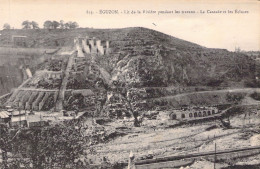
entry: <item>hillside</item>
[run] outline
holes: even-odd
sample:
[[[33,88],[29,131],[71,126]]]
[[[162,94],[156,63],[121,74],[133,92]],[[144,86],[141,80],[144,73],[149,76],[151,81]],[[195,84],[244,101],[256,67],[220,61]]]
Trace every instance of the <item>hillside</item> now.
[[[89,28],[67,29],[62,29],[64,30],[58,29],[54,30],[40,29],[32,30],[34,29],[27,30],[23,29],[5,30],[0,31],[1,36],[0,37],[0,46],[5,45],[12,44],[11,39],[12,35],[27,36],[30,42],[31,42],[29,46],[36,47],[45,47],[68,46],[72,46],[74,37],[80,36],[81,37],[89,36],[90,37],[95,37],[99,39],[105,40],[109,40],[113,42],[111,45],[114,46],[118,44],[118,42],[123,42],[129,40],[128,35],[134,41],[141,39],[149,38],[150,33],[154,33],[157,39],[153,39],[154,42],[151,42],[151,44],[156,43],[160,43],[160,41],[164,41],[164,43],[171,43],[175,45],[186,47],[199,47],[199,45],[194,44],[177,38],[171,37],[168,35],[155,31],[144,28],[134,27],[135,28],[112,29],[95,29]],[[141,33],[143,37],[138,37]],[[124,45],[124,43],[121,44]]]
[[[30,70],[34,73],[38,66],[35,66],[38,64],[42,62],[49,57],[51,57],[44,53],[53,53],[57,50],[53,49],[46,49],[40,48],[42,49],[34,48],[22,48],[4,47],[0,47],[0,95],[3,95],[10,92],[12,89],[17,87],[27,78],[25,70],[26,68],[30,68]]]
[[[259,71],[257,59],[242,53],[230,52],[224,49],[210,49],[152,30],[144,28],[126,28],[124,29],[113,29],[37,30],[12,30],[0,32],[0,94],[8,93],[14,88],[11,93],[0,97],[0,106],[3,110],[11,108],[18,113],[25,112],[27,126],[20,131],[28,132],[31,128],[38,133],[36,141],[45,147],[49,148],[45,141],[50,145],[50,138],[57,138],[47,133],[57,133],[63,135],[62,139],[68,142],[78,145],[82,149],[71,155],[83,152],[87,162],[95,167],[99,164],[119,166],[126,163],[129,158],[129,152],[133,152],[137,162],[141,160],[155,160],[161,157],[178,156],[195,154],[197,159],[188,164],[195,168],[201,168],[207,166],[213,166],[213,158],[202,153],[211,153],[218,143],[217,152],[228,150],[226,155],[215,152],[216,165],[233,165],[241,163],[254,165],[259,163],[259,147],[257,147],[257,154],[253,151],[244,151],[238,154],[235,150],[259,145],[260,88],[258,79]],[[12,35],[22,35],[27,36],[27,47],[13,47],[11,40]],[[24,145],[32,143],[33,135],[19,135],[25,133],[17,132],[11,139],[15,138]],[[29,159],[27,153],[10,153],[9,160],[14,155],[22,159]],[[59,156],[63,158],[72,153],[61,150],[67,154],[54,153],[55,158]],[[48,149],[46,158],[52,157],[53,151]],[[16,124],[21,130],[21,116]],[[163,163],[169,168],[175,168],[173,164]],[[20,145],[22,151],[27,152],[27,147]],[[59,132],[59,123],[63,126],[61,130],[67,133]],[[187,161],[182,159],[178,168]],[[11,118],[19,119],[13,112]],[[65,139],[72,134],[73,140]],[[77,162],[72,159],[71,164]],[[51,166],[56,166],[54,161]]]
[[[95,37],[102,40],[109,40],[112,51],[109,56],[101,57],[99,59],[100,64],[111,74],[112,78],[125,81],[131,86],[136,87],[160,87],[173,85],[190,86],[233,86],[234,84],[240,87],[246,86],[251,87],[256,87],[255,74],[255,61],[244,54],[231,52],[224,49],[211,49],[164,34],[156,31],[144,28],[137,27],[135,28],[113,29],[100,29],[82,28],[70,30],[6,30],[1,31],[0,42],[0,46],[11,45],[11,35],[23,35],[28,37],[28,47],[45,48],[54,48],[66,46],[72,46],[74,37]]]

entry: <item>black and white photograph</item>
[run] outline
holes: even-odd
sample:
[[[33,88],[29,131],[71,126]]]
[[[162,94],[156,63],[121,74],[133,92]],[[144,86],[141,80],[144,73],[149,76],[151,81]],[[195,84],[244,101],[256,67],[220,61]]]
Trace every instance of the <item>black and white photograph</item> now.
[[[0,169],[7,169],[260,169],[260,0],[208,0],[84,0],[0,0]]]

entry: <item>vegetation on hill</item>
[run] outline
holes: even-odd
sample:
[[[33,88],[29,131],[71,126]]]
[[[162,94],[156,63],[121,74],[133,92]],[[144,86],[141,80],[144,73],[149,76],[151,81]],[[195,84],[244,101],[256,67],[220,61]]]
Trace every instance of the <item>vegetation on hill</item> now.
[[[135,27],[136,28],[113,29],[93,29],[89,28],[67,29],[57,29],[17,30],[5,30],[1,31],[0,41],[0,45],[8,44],[11,40],[11,34],[28,36],[30,46],[37,47],[47,47],[72,46],[74,37],[95,37],[102,40],[110,40],[111,54],[106,57],[102,57],[101,65],[109,71],[114,79],[120,79],[128,82],[129,86],[140,87],[149,87],[176,85],[179,84],[185,86],[210,86],[214,87],[221,86],[232,86],[234,81],[237,85],[244,86],[254,83],[256,69],[255,62],[251,57],[241,53],[230,52],[224,49],[211,49],[164,34],[150,29]],[[253,87],[259,87],[257,85]]]

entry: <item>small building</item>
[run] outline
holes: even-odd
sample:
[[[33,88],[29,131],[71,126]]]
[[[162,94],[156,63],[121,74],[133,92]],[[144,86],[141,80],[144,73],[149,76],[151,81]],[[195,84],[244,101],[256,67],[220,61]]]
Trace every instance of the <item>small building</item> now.
[[[7,111],[1,111],[0,114],[0,123],[8,123],[10,120],[10,116],[11,114]]]
[[[0,114],[0,123],[10,124],[9,125],[10,127],[14,127],[16,128],[25,126],[29,125],[27,123],[27,115],[25,111],[1,111]]]
[[[12,37],[12,41],[14,46],[27,47],[27,36],[25,36],[13,35]]]
[[[195,107],[191,108],[175,110],[170,114],[170,119],[173,120],[190,121],[205,119],[211,118],[218,117],[221,115],[220,111],[215,107],[201,107],[203,108],[198,107]]]
[[[23,111],[14,111],[11,113],[11,117],[10,122],[9,121],[11,127],[16,127],[14,128],[28,126],[27,119],[27,115],[26,111],[22,110]]]

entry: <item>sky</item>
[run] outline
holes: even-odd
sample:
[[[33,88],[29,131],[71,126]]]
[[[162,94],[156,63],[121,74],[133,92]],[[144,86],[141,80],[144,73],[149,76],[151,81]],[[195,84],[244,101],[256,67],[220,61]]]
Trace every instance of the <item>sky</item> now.
[[[175,1],[165,0],[100,0],[14,0],[0,0],[0,28],[7,22],[14,28],[22,28],[21,23],[25,20],[34,21],[38,22],[41,28],[45,20],[64,20],[65,22],[72,21],[76,21],[80,27],[107,28],[142,27],[153,29],[173,36],[182,39],[210,48],[221,48],[233,51],[237,46],[244,50],[260,50],[260,1],[250,0],[230,0],[226,1],[222,0],[217,1],[213,0],[208,1],[204,0],[197,1],[189,0],[179,0]],[[100,10],[118,10],[119,14],[100,14]],[[123,12],[130,11],[140,11],[140,14],[127,14]],[[167,11],[174,11],[169,14],[158,14],[158,11]],[[239,11],[243,11],[246,13],[235,13],[235,10]],[[94,14],[88,14],[87,11],[92,11]],[[157,12],[155,13],[149,13],[150,10]],[[221,12],[223,13],[212,13],[212,11]],[[192,13],[182,13],[182,11],[190,12]],[[180,11],[180,13],[175,13],[175,11]],[[234,13],[227,13],[231,11]]]

